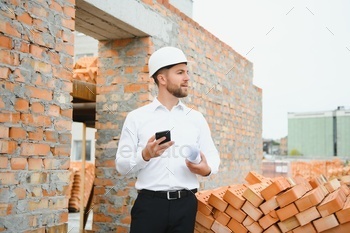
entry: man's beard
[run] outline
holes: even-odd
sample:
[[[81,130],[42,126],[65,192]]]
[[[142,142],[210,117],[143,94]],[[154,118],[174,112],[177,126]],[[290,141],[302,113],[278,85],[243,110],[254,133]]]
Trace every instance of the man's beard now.
[[[173,84],[171,83],[170,82],[168,86],[167,84],[167,89],[169,93],[170,93],[174,96],[178,98],[182,98],[187,96],[188,94],[188,92],[187,91],[183,91],[181,87],[177,87]]]

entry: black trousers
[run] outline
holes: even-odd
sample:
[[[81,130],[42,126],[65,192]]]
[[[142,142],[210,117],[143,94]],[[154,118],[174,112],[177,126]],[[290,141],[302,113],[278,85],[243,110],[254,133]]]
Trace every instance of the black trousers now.
[[[197,200],[194,194],[192,194],[182,198],[174,200],[169,200],[162,198],[139,193],[137,198],[131,211],[131,222],[130,233],[193,233],[197,209]]]

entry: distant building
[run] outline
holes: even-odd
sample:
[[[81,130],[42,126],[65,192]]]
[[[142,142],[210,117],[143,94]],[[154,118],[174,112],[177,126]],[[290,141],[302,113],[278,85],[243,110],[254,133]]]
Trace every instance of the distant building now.
[[[263,152],[266,154],[272,155],[276,155],[279,154],[279,143],[273,140],[269,139],[263,139]]]
[[[288,153],[288,138],[287,136],[280,139],[280,144],[279,149],[280,155],[287,155]]]
[[[297,155],[302,155],[306,157],[329,157],[333,156],[346,157],[350,157],[350,109],[346,109],[343,107],[339,107],[333,111],[311,112],[303,113],[288,113],[288,154]]]

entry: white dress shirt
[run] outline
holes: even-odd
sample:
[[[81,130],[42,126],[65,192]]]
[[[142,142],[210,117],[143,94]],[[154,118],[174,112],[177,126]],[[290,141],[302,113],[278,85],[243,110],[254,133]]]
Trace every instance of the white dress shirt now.
[[[186,165],[185,160],[185,156],[183,152],[183,148],[195,145],[204,154],[211,169],[211,174],[217,174],[220,162],[220,157],[211,137],[210,129],[205,119],[201,113],[185,106],[181,101],[170,111],[155,98],[153,102],[133,111],[128,114],[124,123],[118,147],[116,158],[116,166],[118,171],[123,175],[131,173],[137,173],[137,180],[135,186],[137,190],[146,189],[157,191],[162,190],[169,190],[192,189],[199,187],[199,183],[195,174],[190,171]],[[171,140],[176,143],[167,149],[160,157],[152,158],[148,161],[145,161],[142,156],[142,152],[151,136],[157,132],[167,130],[171,130]]]

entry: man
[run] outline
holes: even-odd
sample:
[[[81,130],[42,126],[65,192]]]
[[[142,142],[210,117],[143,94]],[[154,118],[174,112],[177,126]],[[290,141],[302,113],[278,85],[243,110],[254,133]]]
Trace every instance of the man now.
[[[208,125],[202,114],[184,105],[179,99],[188,96],[189,80],[190,80],[186,57],[180,49],[172,47],[163,47],[152,54],[149,60],[149,75],[153,78],[159,89],[158,95],[152,103],[130,112],[126,118],[122,131],[116,157],[116,166],[118,171],[124,175],[137,172],[137,179],[135,187],[138,191],[138,196],[131,211],[131,222],[130,233],[193,233],[197,208],[197,202],[195,194],[199,186],[197,175],[206,176],[217,173],[220,162],[219,154],[213,142]],[[200,163],[189,162],[189,150],[195,158],[198,153]],[[155,133],[165,131],[164,136],[156,140]],[[171,136],[171,141],[166,141],[167,136]]]

